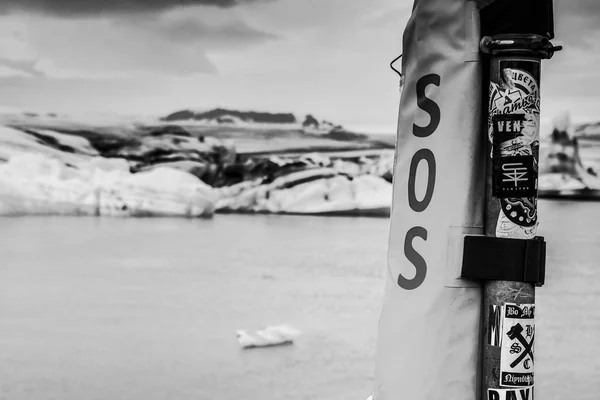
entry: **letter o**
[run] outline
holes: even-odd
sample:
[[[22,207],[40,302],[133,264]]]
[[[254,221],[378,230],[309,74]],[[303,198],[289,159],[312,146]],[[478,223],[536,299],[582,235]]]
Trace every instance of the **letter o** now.
[[[410,166],[408,185],[408,199],[410,207],[416,212],[422,212],[429,206],[434,192],[436,176],[436,166],[435,157],[431,150],[427,149],[419,149],[413,156]],[[422,200],[417,200],[415,189],[417,167],[422,160],[426,160],[428,167],[428,176],[426,193]]]

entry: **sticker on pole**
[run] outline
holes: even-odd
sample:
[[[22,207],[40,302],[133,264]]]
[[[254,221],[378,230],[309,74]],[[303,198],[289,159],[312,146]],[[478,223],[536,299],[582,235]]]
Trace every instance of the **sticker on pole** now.
[[[503,307],[499,305],[490,305],[489,309],[488,332],[488,339],[487,344],[491,346],[495,346],[497,347],[501,346],[502,334],[502,315]]]
[[[532,197],[537,195],[537,163],[532,146],[536,143],[526,132],[526,114],[502,114],[493,116],[493,172],[492,176],[493,182],[493,196],[500,198],[517,197]]]
[[[517,389],[488,389],[487,400],[534,400],[534,396],[533,392],[534,390],[533,386],[525,388]]]
[[[499,198],[502,210],[499,214],[496,229],[496,236],[517,239],[532,239],[537,233],[537,202],[540,112],[540,96],[539,85],[540,61],[512,59],[500,61],[498,73],[491,76],[489,89],[488,134],[492,146],[493,168],[493,183],[492,188],[494,197]]]
[[[527,304],[519,305],[507,303],[504,307],[504,318],[502,330],[501,358],[500,363],[500,386],[519,387],[533,386],[534,382],[534,343],[535,327],[534,320],[535,304]]]

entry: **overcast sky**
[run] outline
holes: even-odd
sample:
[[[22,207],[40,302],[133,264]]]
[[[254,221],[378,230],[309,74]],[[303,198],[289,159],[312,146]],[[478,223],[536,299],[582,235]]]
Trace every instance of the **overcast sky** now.
[[[399,96],[397,76],[389,69],[388,63],[402,52],[401,37],[412,6],[412,0],[0,0],[0,105],[39,110],[65,112],[91,111],[129,113],[163,114],[182,108],[207,108],[217,106],[272,111],[308,112],[350,126],[364,126],[395,131]],[[600,0],[556,0],[556,42],[565,45],[566,49],[544,64],[542,86],[545,119],[566,108],[578,119],[600,119]]]

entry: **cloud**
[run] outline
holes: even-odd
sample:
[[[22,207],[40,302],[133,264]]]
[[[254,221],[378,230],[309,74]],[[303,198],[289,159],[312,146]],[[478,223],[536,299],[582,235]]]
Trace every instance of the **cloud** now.
[[[147,75],[183,75],[201,72],[214,74],[215,68],[203,49],[171,41],[134,26],[118,27],[109,19],[85,20],[65,20],[43,17],[27,17],[17,31],[13,32],[11,39],[0,43],[0,64],[15,69],[31,74],[35,73],[51,78],[64,78],[71,77],[83,79],[88,76],[92,79]],[[5,22],[0,18],[0,26]]]
[[[160,39],[187,45],[195,45],[205,50],[218,50],[245,47],[262,43],[279,38],[278,36],[250,26],[241,16],[231,11],[212,10],[205,7],[187,7],[149,16],[130,16],[117,19],[114,25],[123,28],[127,27],[144,31]]]
[[[111,70],[105,69],[101,70],[96,68],[92,69],[86,68],[76,68],[60,66],[53,61],[47,58],[43,58],[38,60],[34,63],[33,67],[37,76],[53,79],[62,80],[74,79],[83,80],[115,80],[130,79],[149,72],[142,70],[138,71],[133,71],[125,69],[116,69]]]
[[[7,72],[0,74],[0,76],[5,77],[11,76],[30,77],[35,77],[44,76],[44,73],[39,70],[36,66],[36,62],[27,60],[13,60],[1,57],[0,55],[0,68],[2,68],[6,71],[13,71],[12,75]]]
[[[568,0],[557,0],[555,3],[555,10],[557,13],[566,12],[575,14],[588,16],[591,18],[597,18],[600,13],[600,3],[596,0],[580,0],[576,1]]]
[[[403,27],[406,23],[411,14],[411,4],[404,4],[402,5],[397,5],[375,10],[372,12],[365,15],[362,21],[363,27],[385,29],[389,32],[389,26],[398,26]]]
[[[1,58],[13,61],[20,61],[31,60],[35,55],[27,45],[28,37],[27,38],[28,27],[26,22],[17,18],[5,17],[0,19],[0,56]]]
[[[17,77],[22,78],[30,78],[34,76],[22,70],[18,69],[11,68],[5,65],[0,64],[0,78],[4,79],[5,78],[13,78]]]
[[[0,7],[0,13],[27,12],[36,14],[51,15],[65,17],[78,17],[87,16],[96,17],[100,15],[115,15],[154,12],[158,12],[179,7],[202,5],[203,6],[212,6],[222,8],[228,8],[242,4],[262,2],[270,0],[2,0]]]
[[[102,18],[74,18],[66,19],[48,16],[18,14],[0,17],[0,65],[31,75],[57,79],[119,79],[149,76],[183,76],[205,73],[211,74],[218,71],[209,56],[210,52],[218,52],[254,46],[278,37],[250,26],[236,10],[201,6],[195,6],[145,14],[134,14],[118,15]]]
[[[600,1],[596,0],[557,0],[554,5],[556,42],[565,44],[565,50],[567,47],[598,50],[598,39],[600,39],[600,26],[597,21],[600,21]]]

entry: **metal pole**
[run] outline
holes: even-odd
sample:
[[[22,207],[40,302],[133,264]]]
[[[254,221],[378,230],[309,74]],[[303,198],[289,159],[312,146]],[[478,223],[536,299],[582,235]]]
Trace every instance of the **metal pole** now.
[[[486,236],[516,239],[532,239],[536,236],[538,223],[537,200],[538,162],[540,136],[540,77],[541,59],[550,58],[556,49],[546,37],[536,35],[514,34],[485,37],[482,41],[482,51],[490,55],[490,67],[488,101],[488,127],[487,182],[485,232]],[[483,288],[482,389],[482,400],[504,400],[521,393],[516,398],[533,399],[534,376],[535,308],[535,287],[531,283],[508,281],[486,281]]]

